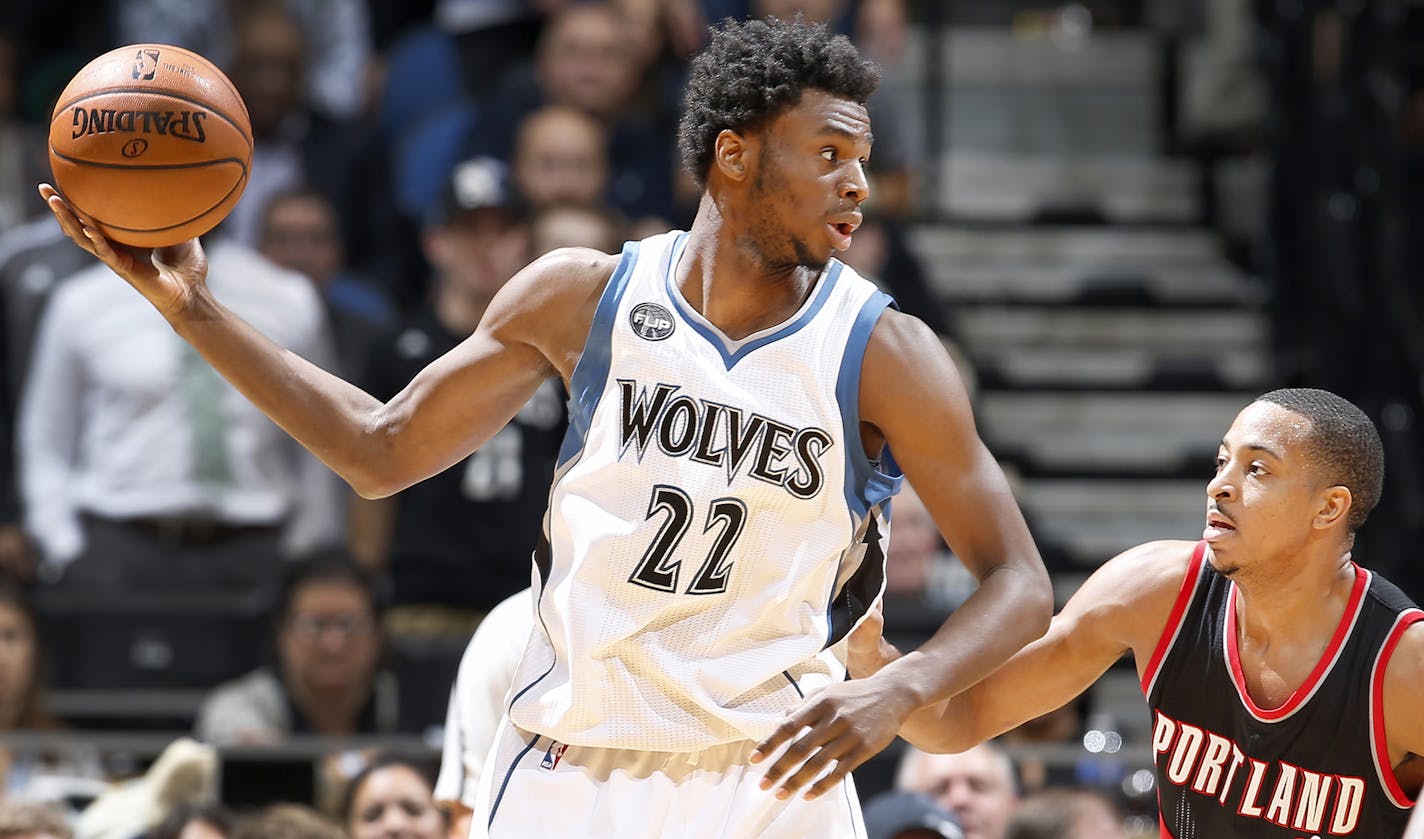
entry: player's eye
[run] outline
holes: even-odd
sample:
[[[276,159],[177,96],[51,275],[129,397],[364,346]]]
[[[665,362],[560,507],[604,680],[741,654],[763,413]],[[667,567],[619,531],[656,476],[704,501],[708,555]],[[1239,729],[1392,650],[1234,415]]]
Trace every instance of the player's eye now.
[[[1263,475],[1267,473],[1265,466],[1258,462],[1256,463],[1252,463],[1248,469],[1248,474],[1255,475]]]
[[[1219,472],[1223,469],[1227,461],[1226,456],[1218,455],[1215,460],[1216,471]]]
[[[820,156],[829,162],[835,162],[837,159],[837,154],[834,148],[826,148],[821,151]]]

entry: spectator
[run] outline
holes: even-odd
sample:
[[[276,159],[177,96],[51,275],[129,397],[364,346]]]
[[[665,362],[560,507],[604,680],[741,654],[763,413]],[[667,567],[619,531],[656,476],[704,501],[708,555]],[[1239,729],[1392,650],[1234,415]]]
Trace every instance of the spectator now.
[[[188,803],[173,809],[161,823],[144,835],[142,839],[228,839],[233,829],[233,816],[223,805],[212,803]]]
[[[366,106],[366,86],[362,84],[371,56],[371,37],[366,0],[250,0],[242,6],[270,5],[285,10],[299,25],[304,37],[306,71],[303,97],[321,113],[339,120],[359,117]],[[239,5],[222,0],[115,0],[118,43],[156,42],[180,45],[200,53],[222,67],[231,67],[235,56],[233,13]]]
[[[252,816],[239,820],[231,835],[231,839],[350,839],[341,828],[312,808],[298,804],[283,803],[270,805]]]
[[[513,179],[520,196],[535,211],[560,203],[594,206],[601,203],[608,189],[609,164],[605,133],[600,123],[586,113],[564,105],[549,105],[528,115],[519,125],[513,156]]]
[[[70,839],[73,835],[63,812],[53,805],[11,799],[0,801],[0,839]]]
[[[952,814],[926,795],[892,790],[873,797],[866,805],[863,812],[867,839],[964,839],[964,834]]]
[[[509,691],[533,627],[534,607],[531,590],[526,589],[511,596],[490,611],[475,631],[462,657],[450,697],[440,769],[434,792],[435,801],[449,814],[452,837],[467,837],[485,761],[504,711]]]
[[[126,591],[262,590],[270,588],[288,551],[308,550],[334,539],[339,529],[338,486],[332,473],[293,442],[205,364],[146,303],[98,264],[65,281],[45,310],[19,410],[20,483],[27,528],[42,548],[46,579],[72,589],[121,594]],[[330,367],[331,352],[320,302],[307,282],[235,243],[220,239],[211,245],[209,285],[217,296],[280,336],[286,346],[317,363]]]
[[[1111,801],[1099,793],[1086,790],[1062,788],[1051,788],[1025,798],[1020,802],[1008,824],[1005,839],[1127,839],[1121,813]]]
[[[43,652],[39,639],[35,613],[20,588],[0,579],[0,731],[34,730],[54,728],[57,722],[45,709],[43,700],[44,680]]]
[[[465,461],[388,499],[360,502],[352,523],[359,555],[368,566],[385,570],[392,584],[390,630],[397,634],[457,635],[462,643],[479,619],[505,597],[529,585],[532,552],[539,538],[554,464],[565,430],[565,397],[557,379],[546,381],[511,423]],[[396,333],[378,347],[363,382],[366,390],[380,400],[390,399],[428,364],[472,334],[494,294],[523,266],[530,256],[529,228],[513,198],[502,163],[481,157],[458,166],[424,234],[424,249],[435,273],[432,298]]]
[[[74,249],[51,218],[38,219],[0,231],[0,351],[0,575],[30,583],[34,578],[38,558],[36,549],[24,531],[15,454],[16,412],[37,324],[44,307],[59,280],[92,263],[88,255]]]
[[[394,756],[377,756],[350,781],[341,809],[341,819],[350,839],[446,839],[448,822],[433,800],[432,781],[427,770],[416,763]]]
[[[303,93],[310,41],[297,20],[278,3],[243,4],[234,24],[234,57],[229,75],[248,107],[254,143],[253,162],[244,194],[224,224],[231,237],[254,248],[259,240],[262,212],[274,195],[305,184],[322,193],[341,214],[341,227],[349,262],[369,271],[387,267],[388,252],[395,247],[391,231],[394,214],[386,214],[390,203],[380,156],[373,151],[373,137],[354,121],[327,118],[307,106]]]
[[[394,326],[395,309],[384,293],[348,269],[336,210],[324,195],[310,188],[300,187],[275,194],[264,209],[258,249],[276,264],[305,276],[312,281],[325,304],[335,343],[338,372],[345,377],[354,377],[364,369],[369,351],[377,336]]]
[[[626,21],[617,8],[603,1],[571,4],[550,18],[542,33],[533,66],[513,69],[486,104],[469,146],[470,153],[512,159],[517,130],[526,115],[547,104],[565,105],[589,115],[605,128],[610,164],[608,202],[631,220],[649,216],[665,219],[681,218],[673,197],[673,182],[679,171],[674,155],[674,121],[670,110],[658,97],[638,97],[643,77],[648,70],[643,51],[629,48],[624,34]]]
[[[583,247],[610,253],[619,251],[626,236],[624,221],[612,211],[603,207],[561,204],[544,208],[534,218],[531,227],[534,256],[542,255],[561,247]]]
[[[264,667],[218,688],[202,703],[197,723],[198,738],[215,745],[275,744],[293,734],[351,735],[390,732],[396,728],[395,685],[378,667],[382,648],[379,611],[371,579],[342,553],[330,551],[297,564],[285,580],[276,615],[276,666]]]
[[[905,750],[896,779],[897,789],[926,794],[956,816],[963,830],[965,839],[1004,839],[1008,822],[1016,805],[1018,796],[1014,768],[1010,759],[996,744],[985,742],[959,754],[929,754],[912,747]]]

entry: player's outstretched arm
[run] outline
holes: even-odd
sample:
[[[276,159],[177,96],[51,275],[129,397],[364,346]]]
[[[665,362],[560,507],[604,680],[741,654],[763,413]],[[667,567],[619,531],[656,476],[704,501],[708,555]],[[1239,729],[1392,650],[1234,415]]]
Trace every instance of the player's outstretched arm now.
[[[939,337],[916,318],[887,309],[874,327],[862,366],[859,408],[868,453],[875,456],[886,443],[956,554],[979,580],[979,589],[921,649],[892,664],[868,681],[839,684],[808,701],[759,751],[766,754],[808,726],[812,730],[796,738],[766,774],[770,784],[803,760],[806,762],[786,781],[791,790],[813,779],[834,759],[833,781],[892,740],[901,723],[914,710],[957,693],[986,676],[1046,629],[1053,606],[1049,579],[1004,474],[978,436],[967,392]]]
[[[206,259],[197,240],[152,252],[112,244],[46,184],[39,189],[67,235],[125,279],[166,317],[172,326],[247,398],[366,497],[384,497],[451,466],[484,443],[517,413],[545,378],[556,370],[567,379],[583,345],[599,296],[616,263],[616,257],[589,251],[558,251],[536,261],[511,280],[494,299],[476,333],[422,371],[403,391],[386,404],[274,343],[218,303],[205,287]]]
[[[1143,544],[1118,555],[1096,570],[1053,619],[1047,633],[1018,652],[1000,669],[958,695],[912,714],[900,734],[923,751],[958,753],[1069,703],[1089,687],[1126,652],[1133,652],[1141,675],[1154,652],[1183,581],[1194,543],[1169,541]]]

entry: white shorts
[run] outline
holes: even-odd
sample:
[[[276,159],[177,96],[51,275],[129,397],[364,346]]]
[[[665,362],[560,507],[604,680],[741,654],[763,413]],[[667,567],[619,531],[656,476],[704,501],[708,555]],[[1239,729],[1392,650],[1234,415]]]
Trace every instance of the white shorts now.
[[[523,839],[605,837],[612,839],[747,839],[758,837],[812,837],[819,839],[866,839],[854,783],[848,777],[839,788],[808,803],[798,794],[784,801],[759,788],[766,764],[751,765],[745,760],[756,745],[748,740],[693,753],[662,753],[566,746],[516,727],[503,719],[483,775],[470,839]]]

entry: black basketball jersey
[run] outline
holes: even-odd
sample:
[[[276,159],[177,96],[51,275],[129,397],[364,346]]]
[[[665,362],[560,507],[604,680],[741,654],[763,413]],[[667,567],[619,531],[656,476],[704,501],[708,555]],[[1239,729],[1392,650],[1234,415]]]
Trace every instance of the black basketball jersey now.
[[[1205,561],[1207,544],[1198,543],[1174,607],[1142,680],[1153,718],[1153,748],[1158,782],[1162,837],[1166,839],[1218,839],[1225,837],[1305,839],[1345,836],[1391,839],[1401,836],[1414,803],[1396,781],[1385,744],[1382,707],[1383,671],[1403,632],[1424,614],[1388,581],[1352,564],[1357,577],[1346,609],[1325,652],[1303,684],[1280,708],[1261,709],[1250,698],[1238,656],[1235,613],[1236,586]]]

